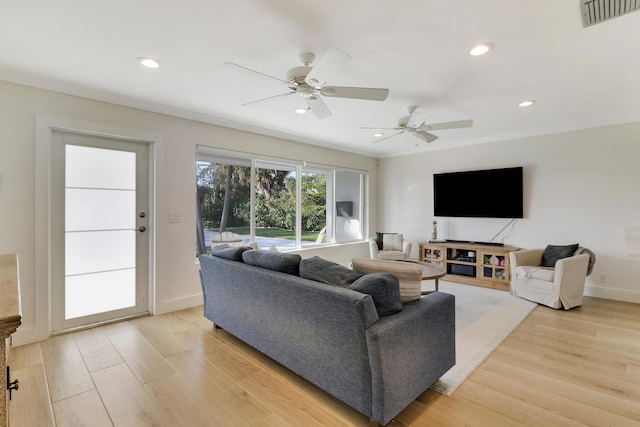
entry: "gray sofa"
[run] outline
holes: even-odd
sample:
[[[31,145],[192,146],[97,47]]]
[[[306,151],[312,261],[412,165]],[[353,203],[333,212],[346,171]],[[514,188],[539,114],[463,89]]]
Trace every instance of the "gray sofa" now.
[[[400,311],[389,315],[379,315],[372,295],[351,289],[304,278],[298,275],[307,264],[297,255],[254,250],[239,254],[244,249],[236,249],[233,256],[200,256],[200,270],[204,299],[204,315],[218,327],[222,328],[370,418],[372,423],[387,424],[455,364],[454,296],[437,292],[402,306]],[[326,277],[343,279],[344,272],[326,268]],[[251,253],[253,265],[245,263]]]

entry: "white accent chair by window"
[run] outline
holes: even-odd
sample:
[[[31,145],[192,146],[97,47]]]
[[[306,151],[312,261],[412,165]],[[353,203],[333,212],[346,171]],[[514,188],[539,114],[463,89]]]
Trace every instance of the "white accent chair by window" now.
[[[235,233],[231,232],[224,231],[224,232],[212,235],[210,240],[212,248],[217,246],[224,245],[235,247],[244,246],[244,237]]]
[[[545,249],[532,249],[510,252],[511,284],[511,294],[556,309],[564,308],[566,310],[581,305],[583,301],[583,295],[586,278],[592,271],[595,260],[595,254],[591,251],[576,244],[563,246],[548,245]]]
[[[377,233],[377,237],[373,237],[369,239],[370,255],[371,259],[398,260],[409,259],[412,245],[409,241],[404,240],[403,234],[397,233]]]

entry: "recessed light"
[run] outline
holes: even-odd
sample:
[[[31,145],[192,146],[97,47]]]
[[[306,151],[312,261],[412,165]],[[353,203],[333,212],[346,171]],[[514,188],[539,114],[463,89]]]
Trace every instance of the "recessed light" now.
[[[532,105],[537,101],[533,100],[525,100],[527,101],[523,101],[518,104],[521,107],[527,107]]]
[[[307,109],[305,108],[296,108],[294,111],[298,114],[305,114],[307,111]]]
[[[155,69],[159,67],[160,63],[156,60],[151,58],[145,57],[140,57],[139,59],[138,57],[138,62],[145,67]]]
[[[373,136],[376,137],[380,137],[384,136],[384,133],[380,132],[376,132],[378,133],[374,133]]]
[[[490,43],[486,42],[477,45],[472,48],[469,53],[473,56],[478,56],[486,54],[488,52],[493,49],[494,45]]]

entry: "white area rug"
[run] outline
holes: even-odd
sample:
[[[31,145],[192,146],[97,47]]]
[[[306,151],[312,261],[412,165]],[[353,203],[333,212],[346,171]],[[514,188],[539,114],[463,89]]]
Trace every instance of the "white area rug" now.
[[[480,364],[526,317],[537,304],[510,295],[508,291],[503,291],[462,284],[440,281],[439,291],[456,295],[456,365],[435,383],[431,388],[443,394],[450,395]]]

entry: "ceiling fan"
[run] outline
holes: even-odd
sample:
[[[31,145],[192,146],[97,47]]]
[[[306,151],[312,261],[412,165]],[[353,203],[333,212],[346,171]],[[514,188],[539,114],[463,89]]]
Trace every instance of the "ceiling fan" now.
[[[342,64],[346,63],[350,58],[347,54],[330,46],[315,65],[311,66],[316,56],[312,53],[305,53],[298,55],[304,66],[294,67],[287,72],[286,80],[271,76],[231,62],[226,62],[224,65],[260,76],[288,86],[289,92],[242,104],[243,106],[259,104],[295,94],[302,96],[313,113],[318,120],[331,116],[331,112],[320,96],[380,101],[384,101],[389,93],[389,89],[377,88],[330,86],[326,84]]]
[[[380,142],[394,137],[404,133],[408,132],[428,143],[432,142],[440,137],[431,133],[428,131],[463,128],[471,127],[473,124],[473,120],[465,120],[446,122],[427,124],[425,114],[416,111],[417,106],[411,106],[406,109],[408,109],[409,115],[400,119],[397,127],[391,128],[369,127],[361,127],[361,129],[382,130],[398,130],[399,132],[383,138],[375,139],[374,143]]]

